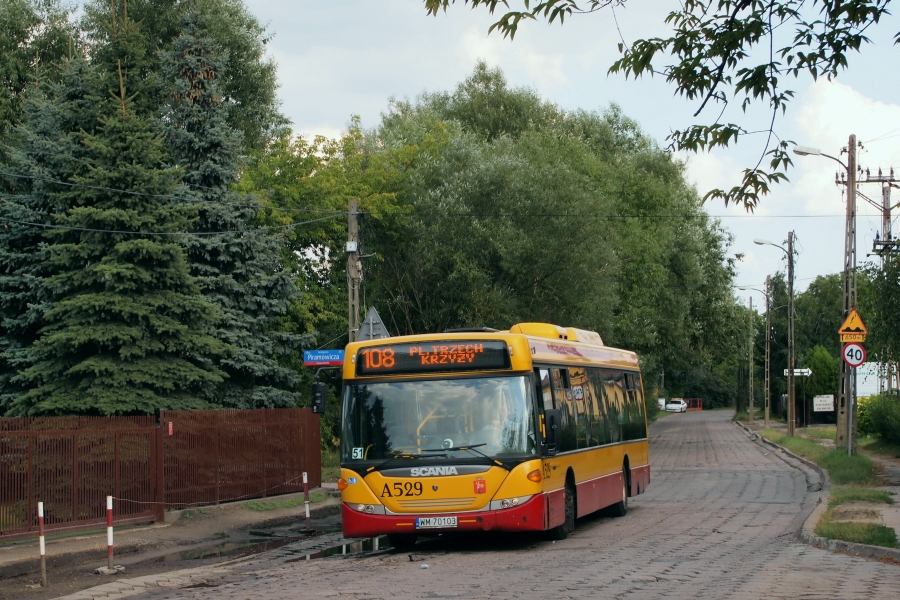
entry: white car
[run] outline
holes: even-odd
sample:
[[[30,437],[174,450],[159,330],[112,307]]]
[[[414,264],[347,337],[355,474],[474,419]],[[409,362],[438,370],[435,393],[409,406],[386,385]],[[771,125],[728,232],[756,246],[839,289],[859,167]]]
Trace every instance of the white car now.
[[[680,399],[670,399],[665,406],[665,410],[669,412],[686,412],[687,408],[687,404],[684,400]]]

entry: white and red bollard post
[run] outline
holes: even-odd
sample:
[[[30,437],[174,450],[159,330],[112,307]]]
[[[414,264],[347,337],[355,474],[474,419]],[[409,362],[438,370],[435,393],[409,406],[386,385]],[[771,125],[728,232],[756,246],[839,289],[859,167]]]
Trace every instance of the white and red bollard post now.
[[[44,524],[44,509],[43,502],[38,502],[38,516],[39,538],[40,557],[41,567],[41,579],[42,587],[47,587],[46,562],[45,557],[46,553]]]
[[[310,505],[309,490],[308,479],[307,472],[303,472],[303,483],[305,503],[305,507],[306,527],[307,531],[311,531]]]
[[[110,571],[113,571],[113,554],[114,556],[113,547],[113,497],[108,495],[106,499],[107,509],[107,531],[108,553],[108,567]]]

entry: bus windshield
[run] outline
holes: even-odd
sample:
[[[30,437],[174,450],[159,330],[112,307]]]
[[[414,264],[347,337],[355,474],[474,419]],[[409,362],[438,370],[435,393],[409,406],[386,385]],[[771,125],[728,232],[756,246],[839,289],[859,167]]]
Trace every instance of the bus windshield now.
[[[394,455],[407,453],[440,458],[459,458],[472,456],[468,451],[447,449],[484,444],[476,450],[491,456],[534,455],[538,453],[534,429],[533,403],[529,378],[522,376],[435,380],[353,383],[346,386],[343,404],[341,462],[386,459]],[[439,452],[423,452],[437,448]]]

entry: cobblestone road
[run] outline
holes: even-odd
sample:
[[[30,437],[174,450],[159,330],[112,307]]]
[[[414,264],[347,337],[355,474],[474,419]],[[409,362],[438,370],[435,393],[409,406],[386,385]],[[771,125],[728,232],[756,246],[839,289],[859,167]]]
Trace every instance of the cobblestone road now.
[[[628,515],[621,519],[589,517],[578,521],[576,534],[561,542],[490,538],[451,543],[440,541],[420,545],[410,552],[287,562],[263,555],[193,589],[162,589],[131,598],[157,599],[338,598],[392,599],[431,598],[900,598],[900,569],[898,565],[826,552],[797,542],[794,537],[816,500],[817,475],[803,466],[786,462],[782,455],[756,443],[729,421],[730,413],[719,411],[670,415],[651,427],[652,481],[647,493],[633,500]]]

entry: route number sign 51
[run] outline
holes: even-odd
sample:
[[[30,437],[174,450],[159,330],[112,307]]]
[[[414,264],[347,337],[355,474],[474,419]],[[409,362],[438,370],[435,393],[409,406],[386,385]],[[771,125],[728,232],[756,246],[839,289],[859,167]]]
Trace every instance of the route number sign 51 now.
[[[864,347],[858,343],[849,343],[844,345],[842,353],[843,359],[850,367],[856,368],[862,365],[866,359],[866,353]]]

